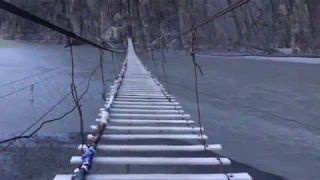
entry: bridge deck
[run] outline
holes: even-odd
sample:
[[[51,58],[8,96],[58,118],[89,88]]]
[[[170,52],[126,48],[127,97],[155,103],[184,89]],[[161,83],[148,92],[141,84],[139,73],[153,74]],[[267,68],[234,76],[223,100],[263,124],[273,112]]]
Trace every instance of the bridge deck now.
[[[178,166],[219,166],[230,165],[231,161],[227,158],[207,157],[183,157],[179,154],[171,157],[160,156],[156,154],[157,151],[166,152],[194,152],[217,151],[221,150],[221,145],[218,144],[202,145],[200,140],[204,140],[209,137],[200,134],[201,127],[195,127],[195,121],[190,119],[190,115],[185,113],[177,101],[163,87],[151,74],[135,54],[131,39],[128,42],[127,66],[119,89],[112,89],[110,94],[113,92],[118,92],[111,106],[110,113],[110,118],[104,132],[107,133],[102,136],[102,142],[106,141],[104,145],[100,143],[97,147],[97,154],[108,151],[113,152],[122,152],[130,154],[130,156],[100,156],[93,158],[94,166],[102,166],[106,164],[117,165],[121,164],[126,165],[153,165],[156,174],[89,174],[86,180],[210,180],[252,180],[251,176],[246,173],[233,173],[225,174],[221,173],[213,174],[159,174],[157,171],[157,166],[166,165],[174,168]],[[190,142],[189,145],[176,145],[160,144],[163,139],[170,141],[177,141]],[[64,180],[71,179],[72,175],[63,174],[55,176],[54,180]],[[81,163],[81,156],[74,156],[70,160],[71,164],[77,164]],[[107,142],[110,140],[116,140],[118,144],[112,144]],[[140,152],[139,156],[132,156],[132,152]],[[88,140],[92,140],[94,135],[88,134]],[[92,125],[91,129],[97,129],[97,126]],[[78,149],[81,149],[81,144]],[[102,113],[98,115],[102,116]],[[147,154],[142,153],[147,152]]]

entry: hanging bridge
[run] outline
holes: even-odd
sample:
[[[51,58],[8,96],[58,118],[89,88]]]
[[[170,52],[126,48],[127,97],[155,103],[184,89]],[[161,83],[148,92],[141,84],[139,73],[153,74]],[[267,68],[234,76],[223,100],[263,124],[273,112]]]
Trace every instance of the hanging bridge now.
[[[121,73],[110,91],[105,107],[100,109],[99,118],[95,121],[99,124],[90,126],[95,133],[87,135],[87,142],[83,134],[83,121],[80,100],[88,92],[91,78],[100,66],[103,91],[101,98],[105,99],[105,83],[103,71],[103,51],[111,52],[112,62],[114,61],[114,54],[119,55],[126,52],[121,49],[115,50],[100,44],[98,37],[93,41],[73,32],[69,29],[64,29],[40,17],[26,11],[4,0],[0,0],[0,9],[47,28],[67,37],[72,61],[71,92],[67,94],[50,108],[28,127],[18,135],[0,141],[0,145],[7,144],[0,150],[0,154],[19,139],[30,139],[44,126],[60,120],[75,110],[78,110],[80,121],[80,132],[82,141],[77,149],[82,156],[71,156],[71,167],[77,167],[73,173],[63,168],[63,173],[70,173],[56,175],[53,179],[58,180],[72,179],[77,180],[188,180],[194,179],[205,180],[248,180],[252,178],[248,173],[231,169],[237,165],[232,163],[230,159],[222,157],[215,153],[222,150],[222,146],[218,144],[207,144],[207,137],[201,124],[198,96],[197,69],[202,72],[195,60],[195,42],[197,29],[230,12],[249,2],[251,0],[239,0],[224,9],[209,17],[192,24],[190,28],[185,29],[176,36],[172,36],[172,32],[158,37],[150,42],[144,42],[147,56],[150,49],[153,55],[152,48],[160,47],[164,49],[183,36],[191,35],[190,54],[182,55],[192,57],[194,67],[197,102],[191,102],[198,105],[198,123],[191,119],[189,114],[185,113],[182,107],[170,93],[168,80],[163,66],[163,71],[165,75],[168,91],[156,80],[136,56],[131,39],[128,43],[127,58],[123,65]],[[311,145],[309,140],[315,138],[316,134],[310,134],[309,129],[319,131],[319,127],[309,124],[303,117],[301,121],[290,116],[288,117],[270,111],[215,95],[208,93],[203,94],[238,107],[242,107],[286,122],[293,123],[308,129],[304,136],[288,144],[282,143],[296,134],[286,133],[288,137],[276,142],[269,141],[265,144],[279,147],[272,153],[270,162],[260,161],[259,156],[265,157],[266,151],[261,146],[261,137],[258,131],[250,136],[255,136],[250,147],[255,154],[249,158],[243,157],[240,161],[255,165],[259,168],[263,167],[270,172],[296,178],[298,174],[303,179],[317,176],[316,164],[313,160],[316,153],[316,146],[309,156],[303,156],[304,152],[300,152],[302,158],[292,161],[279,161],[278,157],[290,159],[292,154],[296,155],[300,151],[288,153],[288,149]],[[100,53],[100,64],[76,86],[74,79],[73,40],[87,44],[98,49]],[[75,104],[69,111],[58,117],[43,121],[45,117],[57,107],[72,94]],[[52,77],[51,76],[42,80],[1,96],[3,98],[24,91],[30,87],[33,94],[33,86]],[[40,73],[0,85],[2,87],[44,74]],[[88,79],[86,90],[78,97],[76,88],[82,84]],[[262,121],[266,127],[262,131],[276,127],[277,132],[283,133],[283,126],[269,126],[268,121]],[[261,126],[261,121],[244,118],[250,126],[242,126],[247,127]],[[241,137],[249,131],[245,129],[242,134],[237,132],[238,140],[242,140],[247,137]],[[264,179],[247,168],[251,175],[256,179]],[[278,167],[283,167],[287,165],[289,169],[296,169],[290,173]],[[261,133],[272,140],[275,133],[267,134]],[[42,165],[38,164],[32,168],[27,170],[33,173],[32,169],[36,169]],[[235,151],[242,150],[246,145],[241,144]],[[274,93],[274,89],[263,89]],[[301,143],[301,138],[305,139],[305,143]],[[20,175],[24,175],[23,171],[18,171]],[[236,73],[249,70],[246,68]],[[45,177],[53,178],[54,174]],[[23,161],[19,157],[18,164]],[[36,129],[29,133],[30,128]],[[235,137],[228,133],[228,137]],[[238,153],[238,157],[245,153]],[[234,125],[239,123],[228,122]],[[179,86],[188,90],[190,88]],[[39,127],[33,128],[40,123]],[[222,134],[214,133],[218,136]],[[209,56],[196,54],[200,56]]]
[[[56,175],[53,180],[65,180],[69,179],[76,180],[196,180],[252,180],[251,176],[245,172],[239,172],[225,171],[225,167],[231,167],[231,160],[227,158],[218,156],[213,152],[222,150],[221,144],[206,144],[208,138],[204,133],[204,129],[201,124],[198,96],[197,90],[198,124],[190,118],[189,114],[185,113],[181,106],[173,96],[169,94],[140,61],[135,52],[131,38],[128,39],[128,46],[126,59],[123,64],[120,74],[111,89],[104,108],[100,109],[99,119],[95,119],[99,125],[92,125],[90,129],[95,130],[95,134],[88,134],[86,144],[83,135],[83,121],[81,109],[79,102],[84,94],[78,96],[74,80],[74,61],[72,47],[72,38],[100,49],[100,67],[103,74],[102,62],[103,50],[115,53],[121,53],[88,40],[68,30],[62,28],[4,1],[0,0],[0,8],[21,17],[60,33],[67,37],[71,55],[72,69],[72,80],[71,93],[76,104],[73,109],[59,118],[45,121],[30,135],[23,135],[26,131],[15,137],[1,141],[0,144],[9,142],[5,149],[18,139],[32,137],[44,124],[59,120],[77,108],[80,116],[80,127],[82,142],[77,149],[82,152],[82,156],[75,156],[71,157],[70,163],[78,166],[73,173]],[[173,39],[192,33],[192,54],[195,72],[196,90],[197,88],[197,68],[202,72],[195,60],[195,39],[196,29],[229,12],[249,2],[251,0],[240,0],[220,12],[197,24]],[[121,166],[126,166],[126,173],[117,173],[108,171],[108,167]],[[96,167],[104,169],[102,174],[94,172]],[[139,173],[134,172],[132,167],[139,167]],[[44,117],[47,113],[31,125],[32,127]],[[60,103],[57,103],[48,113],[54,109]],[[104,85],[103,75],[102,80]]]
[[[196,122],[190,119],[190,115],[185,113],[181,106],[172,95],[168,94],[162,85],[152,75],[142,63],[136,55],[131,39],[128,39],[128,47],[127,56],[119,76],[112,87],[106,102],[105,107],[100,109],[98,121],[98,126],[92,125],[91,127],[96,133],[87,135],[87,139],[92,142],[89,146],[80,144],[78,149],[84,151],[83,156],[72,156],[70,162],[71,164],[80,165],[75,171],[75,174],[59,174],[55,176],[54,180],[80,179],[95,180],[202,180],[252,180],[251,176],[247,173],[232,173],[184,174],[167,174],[163,173],[153,174],[148,173],[144,174],[131,174],[129,168],[135,165],[150,165],[154,169],[153,173],[157,173],[158,167],[162,165],[178,168],[181,166],[231,166],[231,161],[227,158],[214,156],[212,152],[222,150],[221,144],[206,144],[207,135],[203,134],[204,127],[196,127]],[[92,162],[94,166],[115,165],[127,165],[127,174],[87,174],[92,167]],[[182,157],[186,153],[196,153],[196,157]],[[121,156],[111,156],[112,152],[116,153],[122,152]],[[104,152],[109,152],[107,157],[98,155]],[[174,153],[168,157],[162,155]],[[209,151],[212,156],[207,156]],[[130,153],[130,157],[125,155]]]

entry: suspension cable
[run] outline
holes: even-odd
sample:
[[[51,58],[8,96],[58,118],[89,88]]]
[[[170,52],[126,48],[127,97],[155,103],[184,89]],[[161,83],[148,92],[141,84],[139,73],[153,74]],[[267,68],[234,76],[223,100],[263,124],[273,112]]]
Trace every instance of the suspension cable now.
[[[120,71],[121,67],[121,63],[119,62],[118,62],[120,58],[119,55],[120,54],[115,54],[115,56],[116,56],[114,60],[115,60],[115,66],[117,71]],[[115,77],[117,77],[117,72],[115,72]]]
[[[149,49],[147,48],[145,52],[146,52],[146,59],[149,60]]]
[[[85,180],[88,173],[91,168],[92,164],[93,158],[94,157],[96,152],[96,148],[104,131],[106,126],[109,119],[110,108],[116,96],[123,79],[127,63],[126,59],[124,62],[118,78],[115,82],[114,89],[115,91],[111,93],[109,97],[110,97],[106,105],[105,104],[105,109],[101,110],[101,117],[100,122],[93,138],[89,146],[82,147],[83,151],[85,147],[85,150],[82,155],[81,160],[82,158],[82,163],[75,169],[74,174],[72,177],[72,180]]]
[[[197,106],[197,112],[198,120],[200,127],[200,133],[202,144],[206,150],[205,146],[206,144],[204,139],[203,138],[202,124],[201,119],[200,105],[199,101],[198,88],[198,82],[197,69],[199,70],[203,77],[203,73],[200,66],[196,63],[195,56],[195,38],[196,30],[195,30],[193,31],[192,32],[192,47],[191,54],[190,54],[192,58],[194,70],[195,86],[195,90]]]
[[[71,59],[72,71],[71,77],[72,81],[71,88],[71,92],[72,96],[77,108],[80,120],[80,129],[81,143],[83,144],[85,143],[84,126],[83,119],[83,115],[80,103],[79,104],[79,99],[77,89],[75,85],[74,70],[74,61],[73,50],[73,46],[72,44],[69,36],[67,36],[67,38],[69,45]]]
[[[41,80],[30,85],[25,86],[15,91],[13,91],[9,93],[5,94],[1,96],[0,95],[0,99],[4,98],[11,95],[15,94],[26,89],[33,87],[35,85],[40,84],[40,83],[49,79],[58,75],[60,75],[66,71],[67,70],[63,70],[63,71],[56,74],[53,74],[53,75]]]
[[[201,94],[205,96],[217,99],[221,101],[225,101],[226,102],[234,105],[243,107],[254,111],[257,112],[272,116],[280,119],[286,121],[298,124],[311,129],[320,130],[320,127],[318,126],[312,126],[312,125],[301,122],[296,119],[287,117],[274,113],[270,112],[254,107],[250,106],[246,104],[241,103],[234,101],[229,100],[226,98],[216,95],[210,94],[203,92],[198,92]],[[194,92],[192,89],[185,86],[183,86],[179,84],[171,82],[168,81],[168,85],[172,85]],[[189,55],[186,55],[176,56],[169,59],[175,59],[183,57],[190,56],[190,53]],[[195,57],[197,54],[198,53],[195,53]]]
[[[239,1],[233,4],[232,4],[226,8],[215,14],[206,19],[205,19],[199,23],[193,26],[188,30],[174,37],[169,41],[167,41],[164,37],[169,35],[169,33],[166,34],[158,37],[156,40],[157,41],[163,39],[164,39],[165,46],[168,45],[174,41],[181,38],[186,35],[190,33],[192,33],[192,31],[196,30],[200,27],[207,24],[216,19],[246,4],[250,2],[252,0],[239,0]]]
[[[101,80],[102,82],[102,98],[105,102],[106,98],[106,86],[104,77],[103,62],[103,58],[104,54],[103,50],[99,49],[100,63]],[[113,53],[112,51],[112,55],[113,57]]]
[[[0,0],[0,8],[11,13],[21,17],[22,18],[29,20],[37,24],[39,24],[46,27],[50,29],[58,32],[67,36],[78,40],[82,42],[98,48],[112,52],[119,53],[121,53],[110,49],[109,49],[97,44],[90,41],[86,39],[75,34],[74,32],[70,31],[67,30],[57,26],[39,17],[28,12],[9,3],[4,1],[5,0]]]
[[[278,118],[284,121],[286,121],[298,124],[307,128],[316,130],[320,130],[320,127],[318,126],[312,126],[312,125],[301,122],[296,119],[291,118],[287,117],[264,110],[254,107],[238,102],[230,100],[229,100],[226,98],[216,95],[210,93],[210,94],[203,92],[199,91],[199,94],[201,94],[205,96],[229,103],[232,105],[246,108],[256,112],[262,113],[264,114]],[[172,82],[169,82],[170,85],[176,86],[192,92],[196,92],[194,90],[189,87],[183,86],[183,85]]]
[[[57,69],[53,69],[51,70],[39,73],[24,77],[20,79],[5,83],[0,85],[0,87],[2,87],[15,83],[28,79],[34,77],[41,75],[46,74],[55,70]]]
[[[115,60],[113,52],[111,53],[112,57],[112,63],[114,75],[114,78],[118,77],[117,76],[117,68],[116,70],[117,67],[115,65]]]
[[[170,93],[170,89],[168,81],[167,74],[165,69],[165,65],[163,65],[167,63],[167,62],[165,58],[164,49],[164,47],[162,47],[162,69],[165,76],[166,83],[169,95]]]
[[[219,165],[221,173],[225,174],[226,177],[230,180],[230,179],[229,175],[224,172],[223,164],[221,161],[220,157],[218,157],[212,152],[207,149],[207,145],[206,142],[203,137],[202,123],[201,118],[201,113],[199,97],[198,86],[198,78],[197,71],[198,69],[202,76],[204,76],[203,72],[201,68],[197,63],[195,57],[195,43],[196,29],[192,31],[192,42],[191,53],[194,70],[195,86],[195,90],[197,107],[197,111],[198,121],[200,128],[200,135],[202,143],[203,146],[205,151],[211,156],[215,156],[219,162]]]
[[[152,48],[151,51],[151,58],[154,64],[154,68],[157,76],[157,78],[159,78],[159,74],[157,68],[156,62],[154,58],[154,52]]]
[[[238,8],[243,5],[247,3],[252,0],[239,0],[239,1],[229,6],[223,10],[208,18],[196,25],[192,27],[192,28],[185,32],[181,34],[176,38],[174,40],[183,36],[191,32],[204,25],[218,18],[219,17],[220,17],[237,8]]]
[[[58,118],[48,120],[42,123],[41,126],[34,131],[30,134],[26,136],[22,136],[33,127],[40,121],[43,119],[59,105],[66,99],[70,96],[72,92],[70,92],[67,94],[53,106],[45,113],[38,119],[25,130],[19,135],[12,138],[7,139],[0,141],[0,145],[1,144],[9,142],[9,144],[4,147],[0,152],[1,153],[3,152],[15,142],[16,140],[21,139],[30,138],[37,132],[41,129],[44,124],[51,122],[57,121],[62,119],[67,115],[71,113],[68,112]],[[99,65],[95,67],[92,73],[91,73],[82,80],[77,86],[81,86],[85,81],[85,80],[89,78],[85,93],[84,91],[79,99],[81,100],[83,97],[88,91],[90,84],[91,79],[97,70],[99,66]],[[74,110],[76,107],[77,106],[74,106]]]

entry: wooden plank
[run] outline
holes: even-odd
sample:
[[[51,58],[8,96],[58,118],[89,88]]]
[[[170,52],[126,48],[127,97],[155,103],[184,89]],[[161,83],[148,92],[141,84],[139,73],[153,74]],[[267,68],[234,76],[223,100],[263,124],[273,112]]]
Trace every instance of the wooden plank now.
[[[124,82],[144,82],[145,79],[147,83],[148,82],[154,82],[150,75],[148,74],[147,74],[143,76],[145,78],[142,78],[142,76],[139,76],[139,78],[134,78],[134,75],[131,75],[124,78]]]
[[[122,90],[120,88],[118,92],[123,93],[132,93],[143,92],[150,93],[151,92],[158,93],[167,92],[165,91],[160,90],[162,89],[152,90]]]
[[[158,106],[163,105],[178,105],[181,103],[177,102],[136,102],[120,101],[116,100],[112,103],[117,104],[123,104],[138,105],[160,105]]]
[[[233,173],[231,174],[89,174],[86,178],[86,180],[252,180],[251,176],[247,173]],[[72,174],[60,174],[55,176],[54,180],[69,180],[72,178]]]
[[[138,93],[121,93],[121,92],[119,93],[118,91],[117,95],[120,96],[126,96],[141,97],[151,97],[149,96],[154,97],[169,97],[174,98],[174,96],[167,94],[160,92],[162,93],[153,94],[155,93],[142,93],[144,94]]]
[[[148,109],[180,109],[183,107],[174,105],[170,106],[162,106],[146,105],[125,105],[117,104],[113,104],[112,107],[117,108],[133,108]]]
[[[117,95],[116,98],[121,99],[130,99],[134,100],[135,99],[140,99],[138,100],[143,99],[160,99],[158,100],[164,99],[166,100],[170,98],[170,99],[174,100],[175,99],[171,96],[159,95],[161,96],[151,96],[153,95],[145,96],[127,96]]]
[[[155,84],[150,84],[138,83],[132,84],[124,83],[121,85],[121,89],[137,88],[142,89],[160,89],[160,87],[159,86]]]
[[[128,89],[133,90],[161,90],[161,89],[158,85],[155,85],[151,86],[122,86],[118,89],[125,90],[130,90]]]
[[[201,136],[196,134],[103,134],[101,137],[101,139],[110,140],[127,140],[131,139],[132,140],[137,139],[135,140],[142,139],[173,139],[178,140],[176,139],[183,140],[201,140]],[[93,139],[93,135],[92,134],[88,134],[87,138],[89,139],[87,140],[91,140]],[[203,135],[202,137],[203,139],[207,139],[209,138],[205,135]]]
[[[145,79],[139,82],[121,82],[123,83],[121,87],[122,88],[159,88],[159,87],[155,82],[151,82],[145,83],[143,81],[147,80]]]
[[[124,83],[133,84],[133,85],[137,84],[141,83],[139,84],[147,83],[151,84],[155,86],[157,86],[156,82],[150,77],[152,76],[149,76],[149,77],[137,79],[135,80],[131,79],[129,80],[125,78],[124,79]]]
[[[158,85],[154,82],[148,82],[141,81],[137,82],[122,82],[122,87],[144,87],[142,88],[149,87],[158,87]]]
[[[160,90],[161,92],[161,89],[157,88],[121,88],[120,87],[119,92],[122,91],[159,91]]]
[[[105,130],[111,130],[128,131],[164,131],[181,132],[199,132],[201,128],[202,131],[203,129],[204,128],[196,127],[184,127],[166,126],[120,126],[108,125]],[[91,129],[96,130],[97,130],[98,126],[92,124]]]
[[[190,120],[143,120],[125,119],[111,119],[108,121],[112,123],[129,124],[194,124],[195,122],[196,121]],[[97,122],[99,122],[102,120],[100,119],[96,119]]]
[[[161,92],[157,93],[154,92],[150,93],[128,93],[118,92],[117,95],[122,96],[157,96],[155,97],[160,96],[164,96],[164,93]],[[165,95],[168,96],[170,95]]]
[[[116,97],[115,100],[116,101],[121,101],[126,102],[130,101],[143,102],[169,102],[169,100],[167,99],[155,99],[157,98],[153,99],[143,99],[127,98],[120,98]],[[175,99],[171,99],[171,101],[175,101]],[[107,100],[109,100],[108,98]]]
[[[159,91],[118,91],[119,96],[120,95],[124,95],[122,94],[127,95],[136,95],[145,94],[149,94],[164,95],[169,95],[168,93],[164,91],[165,92]]]
[[[143,90],[139,89],[137,90],[135,89],[131,90],[123,89],[119,88],[119,92],[133,92],[140,91],[144,91],[149,92],[147,91],[156,92],[163,92],[163,90],[161,88],[148,90]]]
[[[142,86],[122,86],[118,89],[121,90],[160,90],[162,89],[158,86],[144,86],[146,87]]]
[[[175,109],[171,110],[173,109],[169,110],[155,109],[125,109],[111,108],[111,110],[110,108],[111,112],[133,112],[138,113],[142,112],[157,113],[182,113],[185,111],[183,110],[173,110]]]
[[[111,117],[141,117],[139,118],[145,117],[162,118],[190,118],[190,115],[188,114],[135,114],[123,113],[119,114],[115,113],[112,113],[108,115]]]
[[[121,88],[117,91],[122,93],[125,92],[157,92],[159,93],[162,92],[160,93],[164,92],[160,90],[162,89],[121,89]]]
[[[220,162],[217,158],[209,157],[204,157],[206,158],[198,157],[194,158],[194,157],[190,158],[172,157],[94,157],[93,161],[94,161],[95,164],[105,164],[124,165],[128,164],[135,165],[220,165],[220,163],[223,165],[230,165],[231,161],[227,158],[220,158]],[[78,164],[82,163],[82,161],[81,156],[73,156],[70,161],[71,164]]]
[[[151,95],[153,94],[147,95],[125,95],[117,94],[117,97],[124,98],[132,98],[130,99],[134,98],[138,98],[142,99],[149,98],[169,98],[173,99],[174,97],[174,96],[162,94],[158,95]]]
[[[125,84],[133,84],[131,85],[140,84],[148,84],[157,85],[152,79],[150,76],[148,77],[143,79],[133,80],[128,80],[125,78],[123,82]]]
[[[206,151],[218,151],[222,150],[222,148],[220,144],[216,144],[206,145],[205,149],[203,145],[156,145],[108,145],[110,144],[103,145],[101,144],[97,146],[97,150],[104,151],[132,151],[137,152],[144,151],[148,152],[153,151],[185,151],[189,152]],[[82,149],[83,145],[80,144],[78,147],[78,151]]]
[[[150,78],[152,77],[147,77],[147,78],[135,80],[126,80],[126,77],[123,82],[125,84],[133,84],[131,85],[140,84],[149,84],[156,85],[156,83]]]

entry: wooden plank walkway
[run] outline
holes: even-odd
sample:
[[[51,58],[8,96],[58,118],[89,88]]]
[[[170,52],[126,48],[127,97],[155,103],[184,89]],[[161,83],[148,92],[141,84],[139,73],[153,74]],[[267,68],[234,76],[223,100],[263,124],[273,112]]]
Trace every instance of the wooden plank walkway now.
[[[107,164],[112,165],[152,165],[155,169],[155,174],[89,174],[86,180],[252,180],[251,176],[247,173],[209,174],[158,174],[156,167],[160,165],[176,166],[209,166],[219,166],[230,165],[231,161],[227,158],[209,157],[168,157],[150,156],[150,153],[163,152],[193,152],[218,151],[222,149],[221,144],[213,144],[203,145],[200,140],[205,140],[209,138],[204,134],[200,134],[204,128],[195,126],[195,121],[191,120],[189,114],[185,113],[177,101],[163,87],[151,74],[135,54],[131,39],[128,42],[127,66],[119,89],[111,89],[110,95],[113,91],[117,93],[110,109],[109,117],[105,131],[101,138],[102,140],[116,140],[122,142],[119,144],[99,144],[96,149],[98,154],[104,152],[148,152],[149,156],[98,156],[93,158],[94,166],[98,166]],[[156,144],[151,141],[159,143],[159,140],[191,142],[190,145],[178,145]],[[55,176],[54,180],[64,180],[71,179],[72,174],[61,174]],[[70,161],[71,164],[78,164],[82,162],[81,156],[73,156]],[[93,134],[88,134],[87,138],[91,141],[94,137]],[[105,110],[103,107],[99,115],[101,119]],[[137,141],[148,143],[146,144],[131,144]],[[91,128],[95,130],[99,127],[92,124]],[[102,121],[99,117],[96,121]],[[79,151],[83,146],[79,145]]]

